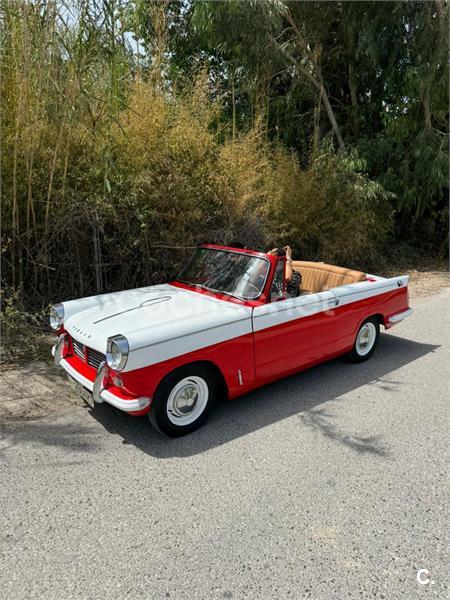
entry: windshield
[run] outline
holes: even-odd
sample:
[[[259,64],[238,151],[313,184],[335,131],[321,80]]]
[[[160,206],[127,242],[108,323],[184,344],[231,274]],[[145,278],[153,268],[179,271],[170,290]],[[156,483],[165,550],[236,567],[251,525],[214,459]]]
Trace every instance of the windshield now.
[[[191,259],[180,273],[178,281],[198,286],[213,291],[232,295],[244,299],[255,299],[259,297],[264,287],[270,264],[267,259],[243,253],[205,248],[201,248],[196,251]]]

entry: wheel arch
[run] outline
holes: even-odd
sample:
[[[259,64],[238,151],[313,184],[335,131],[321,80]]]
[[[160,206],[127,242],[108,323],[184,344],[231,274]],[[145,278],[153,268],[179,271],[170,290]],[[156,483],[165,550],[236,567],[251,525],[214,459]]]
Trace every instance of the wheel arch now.
[[[371,316],[371,317],[376,318],[380,326],[382,325],[385,326],[385,316],[381,313],[377,313],[372,315]],[[370,318],[369,316],[368,318]]]
[[[377,320],[378,323],[381,327],[381,325],[385,326],[385,318],[383,314],[381,313],[372,313],[374,314],[369,314],[364,316],[359,322],[356,329],[356,333],[358,332],[364,322],[368,320],[373,318]]]
[[[214,361],[208,360],[193,360],[178,364],[173,368],[169,370],[161,377],[157,383],[154,388],[155,392],[161,384],[165,378],[174,372],[182,368],[190,366],[202,366],[208,368],[213,374],[216,377],[219,384],[219,388],[222,392],[221,394],[225,399],[228,398],[229,392],[229,388],[225,377],[222,371],[218,365]]]

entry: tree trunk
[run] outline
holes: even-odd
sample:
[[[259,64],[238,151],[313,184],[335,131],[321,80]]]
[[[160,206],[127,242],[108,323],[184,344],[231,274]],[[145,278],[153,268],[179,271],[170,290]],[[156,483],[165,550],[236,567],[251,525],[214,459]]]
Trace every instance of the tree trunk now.
[[[316,158],[319,145],[320,121],[322,101],[322,96],[320,93],[318,99],[317,104],[314,109],[314,125],[313,142],[312,157]]]
[[[331,105],[323,83],[322,82],[320,90],[322,101],[324,105],[334,133],[336,137],[340,151],[344,152],[346,151],[346,147],[339,128]]]
[[[335,117],[334,112],[328,97],[323,80],[320,66],[313,58],[311,54],[308,50],[304,50],[308,55],[308,59],[314,72],[315,76],[310,73],[300,62],[295,59],[292,55],[285,47],[281,45],[271,36],[270,39],[272,43],[298,70],[301,73],[316,87],[321,95],[324,106],[331,125],[339,146],[340,151],[344,152],[346,151],[346,147]],[[308,45],[302,40],[299,30],[294,26],[298,36],[299,36],[302,48],[304,49]],[[293,21],[290,22],[294,25]]]
[[[348,68],[349,86],[352,107],[353,115],[353,124],[355,137],[358,137],[359,133],[358,105],[356,84],[355,79],[354,64],[353,59],[350,59]]]
[[[432,111],[431,106],[430,91],[435,73],[438,66],[442,47],[445,43],[445,29],[443,7],[441,0],[435,0],[427,14],[428,27],[431,28],[431,12],[434,6],[436,13],[438,28],[438,35],[435,36],[436,38],[434,47],[432,51],[428,73],[428,75],[425,79],[421,99],[424,123],[424,127],[426,131],[431,131],[432,127]]]
[[[103,290],[102,279],[103,281],[102,274],[101,247],[99,236],[99,221],[97,213],[95,219],[92,224],[93,230],[93,236],[94,258],[94,267],[96,282],[96,290],[99,295]]]

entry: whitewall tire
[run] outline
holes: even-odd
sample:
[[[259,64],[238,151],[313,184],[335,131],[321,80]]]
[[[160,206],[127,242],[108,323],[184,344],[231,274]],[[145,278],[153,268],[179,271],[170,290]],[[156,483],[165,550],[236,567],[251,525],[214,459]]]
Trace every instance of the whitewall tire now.
[[[358,330],[352,350],[349,354],[349,359],[353,362],[363,362],[369,359],[372,355],[377,345],[379,337],[380,327],[377,317],[371,317],[364,321]]]
[[[216,399],[218,390],[218,381],[213,370],[204,364],[196,363],[178,368],[164,378],[159,385],[152,400],[149,415],[149,419],[154,428],[166,435],[173,437],[184,435],[193,431],[202,425],[206,419]]]

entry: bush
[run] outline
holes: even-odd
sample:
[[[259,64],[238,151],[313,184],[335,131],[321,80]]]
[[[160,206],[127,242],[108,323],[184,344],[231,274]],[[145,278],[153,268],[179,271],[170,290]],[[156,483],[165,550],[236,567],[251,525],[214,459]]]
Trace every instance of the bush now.
[[[284,242],[290,242],[301,254],[302,258],[342,264],[346,266],[353,264],[366,265],[374,260],[383,247],[392,228],[392,213],[389,207],[388,195],[382,187],[357,170],[362,167],[356,157],[324,153],[316,158],[308,169],[301,171],[294,156],[287,156],[285,151],[278,149],[274,156],[276,167],[273,171],[270,184],[272,189],[266,208],[267,221],[272,227],[272,236]]]
[[[11,292],[8,296],[2,289],[0,320],[0,335],[1,339],[0,354],[0,363],[6,363],[23,359],[35,359],[42,358],[48,361],[51,335],[46,336],[43,332],[43,327],[44,319],[47,319],[47,311],[31,312],[26,312],[20,305],[17,295]]]
[[[19,354],[37,355],[40,342],[29,333],[40,328],[40,312],[48,303],[108,291],[158,283],[173,277],[198,241],[225,243],[238,236],[251,247],[264,248],[273,244],[290,243],[305,258],[351,263],[366,261],[377,252],[389,232],[391,220],[383,189],[364,176],[355,157],[337,156],[325,151],[306,169],[301,171],[297,158],[278,143],[270,143],[262,120],[252,120],[247,131],[230,139],[219,94],[207,72],[201,70],[195,80],[181,85],[169,80],[155,67],[136,71],[120,44],[103,47],[109,37],[91,37],[97,30],[97,21],[87,23],[82,19],[72,28],[64,28],[46,1],[32,3],[3,2],[3,43],[0,64],[2,74],[0,123],[2,132],[1,174],[2,209],[2,287],[13,291],[4,301],[2,320],[4,349],[7,353],[15,341]]]

